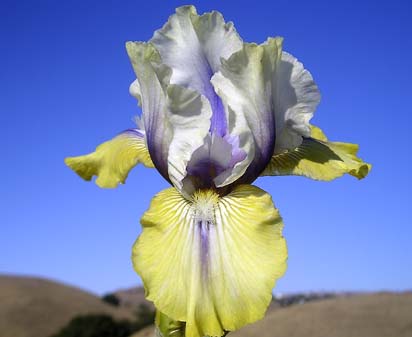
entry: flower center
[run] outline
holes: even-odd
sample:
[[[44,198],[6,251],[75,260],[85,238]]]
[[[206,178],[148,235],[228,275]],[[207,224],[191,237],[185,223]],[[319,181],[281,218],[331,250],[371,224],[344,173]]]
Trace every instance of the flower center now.
[[[194,210],[194,218],[196,223],[202,222],[207,223],[214,223],[214,210],[217,204],[219,199],[219,195],[213,190],[208,189],[206,190],[199,190],[194,193],[192,197],[192,201]]]
[[[204,139],[204,144],[194,151],[187,165],[187,174],[183,181],[184,188],[190,196],[195,190],[216,189],[216,182],[224,181],[231,173],[235,165],[246,158],[246,153],[239,148],[239,140],[237,136],[229,136],[221,137],[214,134],[210,134]]]

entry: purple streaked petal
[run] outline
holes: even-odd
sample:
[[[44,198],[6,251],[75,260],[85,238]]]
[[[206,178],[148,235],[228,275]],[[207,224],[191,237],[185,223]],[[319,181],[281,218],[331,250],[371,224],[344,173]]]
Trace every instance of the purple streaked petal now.
[[[215,134],[209,134],[205,139],[203,145],[193,152],[190,160],[187,165],[186,189],[190,189],[189,194],[194,190],[208,188],[216,188],[217,184],[225,179],[231,174],[234,167],[246,158],[246,154],[239,146],[239,137],[235,136],[229,136],[221,137]]]
[[[220,71],[213,76],[212,82],[217,92],[221,98],[226,108],[234,117],[229,119],[229,129],[231,135],[238,135],[241,141],[239,146],[247,155],[243,161],[237,165],[232,175],[228,176],[226,180],[221,182],[218,186],[224,186],[236,182],[236,184],[247,183],[252,183],[266,167],[272,156],[275,145],[275,103],[277,87],[276,71],[281,55],[281,39],[269,39],[264,44],[260,45],[245,43],[242,49],[231,56],[227,61],[223,61]]]
[[[200,243],[200,262],[202,266],[202,274],[205,279],[208,275],[209,273],[208,266],[209,266],[208,262],[210,253],[209,254],[210,245],[209,238],[210,234],[209,232],[211,224],[211,220],[203,219],[201,219],[197,221],[197,230],[199,231]]]
[[[227,135],[223,138],[232,146],[232,155],[231,160],[229,166],[233,167],[238,163],[242,162],[246,157],[247,156],[245,152],[240,147],[239,137],[234,135]]]
[[[213,76],[219,69],[221,65],[221,58],[227,58],[242,47],[242,42],[231,23],[226,23],[220,13],[213,12],[198,16],[193,6],[185,6],[177,9],[175,14],[171,16],[163,28],[155,32],[151,42],[159,52],[163,62],[172,69],[171,82],[194,90],[207,98],[210,103],[213,114],[211,119],[210,132],[223,137],[227,132],[227,123],[225,111],[220,97],[216,95],[215,91],[210,81]]]
[[[119,135],[121,134],[137,137],[144,138],[145,136],[145,132],[146,131],[142,130],[136,128],[132,128],[134,129],[127,129],[119,134]]]
[[[145,129],[147,146],[154,164],[157,169],[166,180],[170,181],[168,174],[168,158],[169,146],[172,140],[173,135],[167,119],[167,101],[166,88],[170,71],[166,68],[160,66],[160,57],[154,47],[150,44],[137,42],[127,42],[126,48],[138,79],[132,85],[133,91],[140,100],[139,102],[143,112],[142,119]]]
[[[227,121],[224,107],[221,98],[214,93],[213,92],[213,96],[212,96],[208,99],[210,100],[213,113],[211,120],[211,123],[210,132],[217,135],[222,137],[226,135],[228,131],[227,128]]]
[[[201,147],[204,139],[209,132],[212,113],[209,101],[202,95],[195,91],[182,86],[170,83],[170,77],[171,71],[169,67],[161,62],[159,53],[150,43],[128,42],[126,46],[138,80],[143,115],[142,119],[146,134],[146,140],[150,154],[156,167],[162,175],[178,189],[185,193],[182,189],[183,180],[186,175],[186,165],[195,149]]]
[[[223,172],[227,168],[230,163],[231,157],[231,145],[221,137],[216,135],[209,135],[205,139],[203,145],[193,152],[190,160],[187,165],[187,171],[188,177],[192,182],[195,188],[195,189],[210,188],[214,188],[214,178]]]

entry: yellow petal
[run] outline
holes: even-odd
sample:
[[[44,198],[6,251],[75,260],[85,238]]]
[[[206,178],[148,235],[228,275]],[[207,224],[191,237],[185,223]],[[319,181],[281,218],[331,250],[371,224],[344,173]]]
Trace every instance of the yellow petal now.
[[[328,141],[327,137],[326,136],[320,128],[316,126],[312,125],[311,126],[311,137],[317,140],[324,141]]]
[[[349,143],[333,142],[328,141],[324,133],[317,127],[312,126],[311,131],[311,138],[304,138],[301,145],[295,149],[282,153],[274,155],[265,170],[261,175],[299,175],[308,177],[317,180],[329,181],[339,177],[347,173],[360,179],[364,178],[370,171],[371,165],[364,162],[357,156],[358,149],[358,145]]]
[[[65,159],[65,163],[81,177],[89,182],[93,176],[97,176],[96,184],[103,188],[114,188],[120,183],[124,183],[130,170],[139,162],[148,167],[154,167],[147,148],[145,144],[144,136],[139,131],[131,130],[127,130],[109,141],[104,142],[96,148],[95,152],[86,155],[75,157],[69,157]]]
[[[135,269],[142,277],[148,299],[154,302],[157,309],[174,320],[186,322],[185,337],[222,336],[225,330],[231,331],[262,318],[272,298],[271,292],[276,280],[285,272],[287,255],[286,244],[282,234],[283,223],[269,195],[259,188],[247,184],[236,187],[230,194],[220,198],[214,191],[201,191],[196,193],[191,201],[186,200],[173,188],[162,191],[153,198],[150,208],[142,217],[143,232],[133,247],[133,261]]]

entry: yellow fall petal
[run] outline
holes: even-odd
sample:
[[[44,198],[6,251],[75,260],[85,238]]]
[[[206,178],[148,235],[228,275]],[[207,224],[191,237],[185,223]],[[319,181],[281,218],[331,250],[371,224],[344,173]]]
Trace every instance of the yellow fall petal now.
[[[111,140],[103,143],[96,148],[95,152],[86,155],[75,157],[69,157],[65,159],[65,163],[81,177],[85,180],[90,181],[93,176],[97,176],[96,183],[99,187],[106,188],[115,188],[120,183],[124,183],[130,170],[140,162],[147,167],[154,167],[147,148],[145,142],[143,135],[136,131],[129,130],[120,134]]]
[[[153,198],[150,208],[142,217],[143,232],[133,247],[133,261],[135,269],[142,277],[148,299],[154,302],[157,309],[174,320],[186,322],[185,337],[221,336],[227,331],[232,331],[262,318],[272,298],[271,292],[276,280],[283,275],[286,267],[287,252],[285,240],[282,235],[283,224],[280,215],[273,205],[270,195],[256,187],[248,185],[239,185],[229,194],[221,198],[213,191],[198,191],[190,201],[184,199],[175,188],[170,188],[161,192]]]
[[[319,127],[312,125],[311,126],[311,134],[310,136],[315,139],[318,140],[327,142],[328,141],[327,137]]]
[[[272,175],[299,175],[308,177],[317,180],[329,181],[339,177],[347,173],[360,179],[364,178],[370,171],[371,165],[364,162],[357,156],[359,146],[356,144],[336,142],[332,142],[328,141],[324,133],[318,127],[312,126],[311,131],[311,138],[304,138],[301,145],[295,149],[282,153],[274,155],[265,170],[261,175],[263,176]]]

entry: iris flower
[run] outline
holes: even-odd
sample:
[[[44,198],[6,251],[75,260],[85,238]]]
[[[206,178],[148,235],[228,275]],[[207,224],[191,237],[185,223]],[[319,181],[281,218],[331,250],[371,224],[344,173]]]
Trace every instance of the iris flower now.
[[[83,156],[66,158],[66,164],[87,181],[97,175],[96,184],[104,188],[113,188],[125,181],[130,170],[139,163],[156,169],[173,186],[156,194],[141,220],[143,229],[133,248],[132,258],[135,270],[142,278],[147,297],[158,309],[157,323],[162,336],[183,335],[188,337],[219,336],[262,318],[272,298],[272,288],[285,271],[287,256],[282,220],[268,193],[251,184],[260,176],[299,175],[318,180],[332,180],[347,173],[360,179],[367,175],[370,166],[356,156],[358,145],[329,141],[320,129],[309,123],[320,100],[319,91],[311,75],[295,57],[282,50],[282,38],[270,38],[261,45],[243,42],[230,22],[226,24],[221,14],[216,11],[199,16],[193,6],[185,6],[177,9],[162,29],[156,31],[150,42],[127,42],[126,47],[137,78],[129,87],[142,109],[142,117],[137,120],[137,126],[98,146],[94,152]]]

